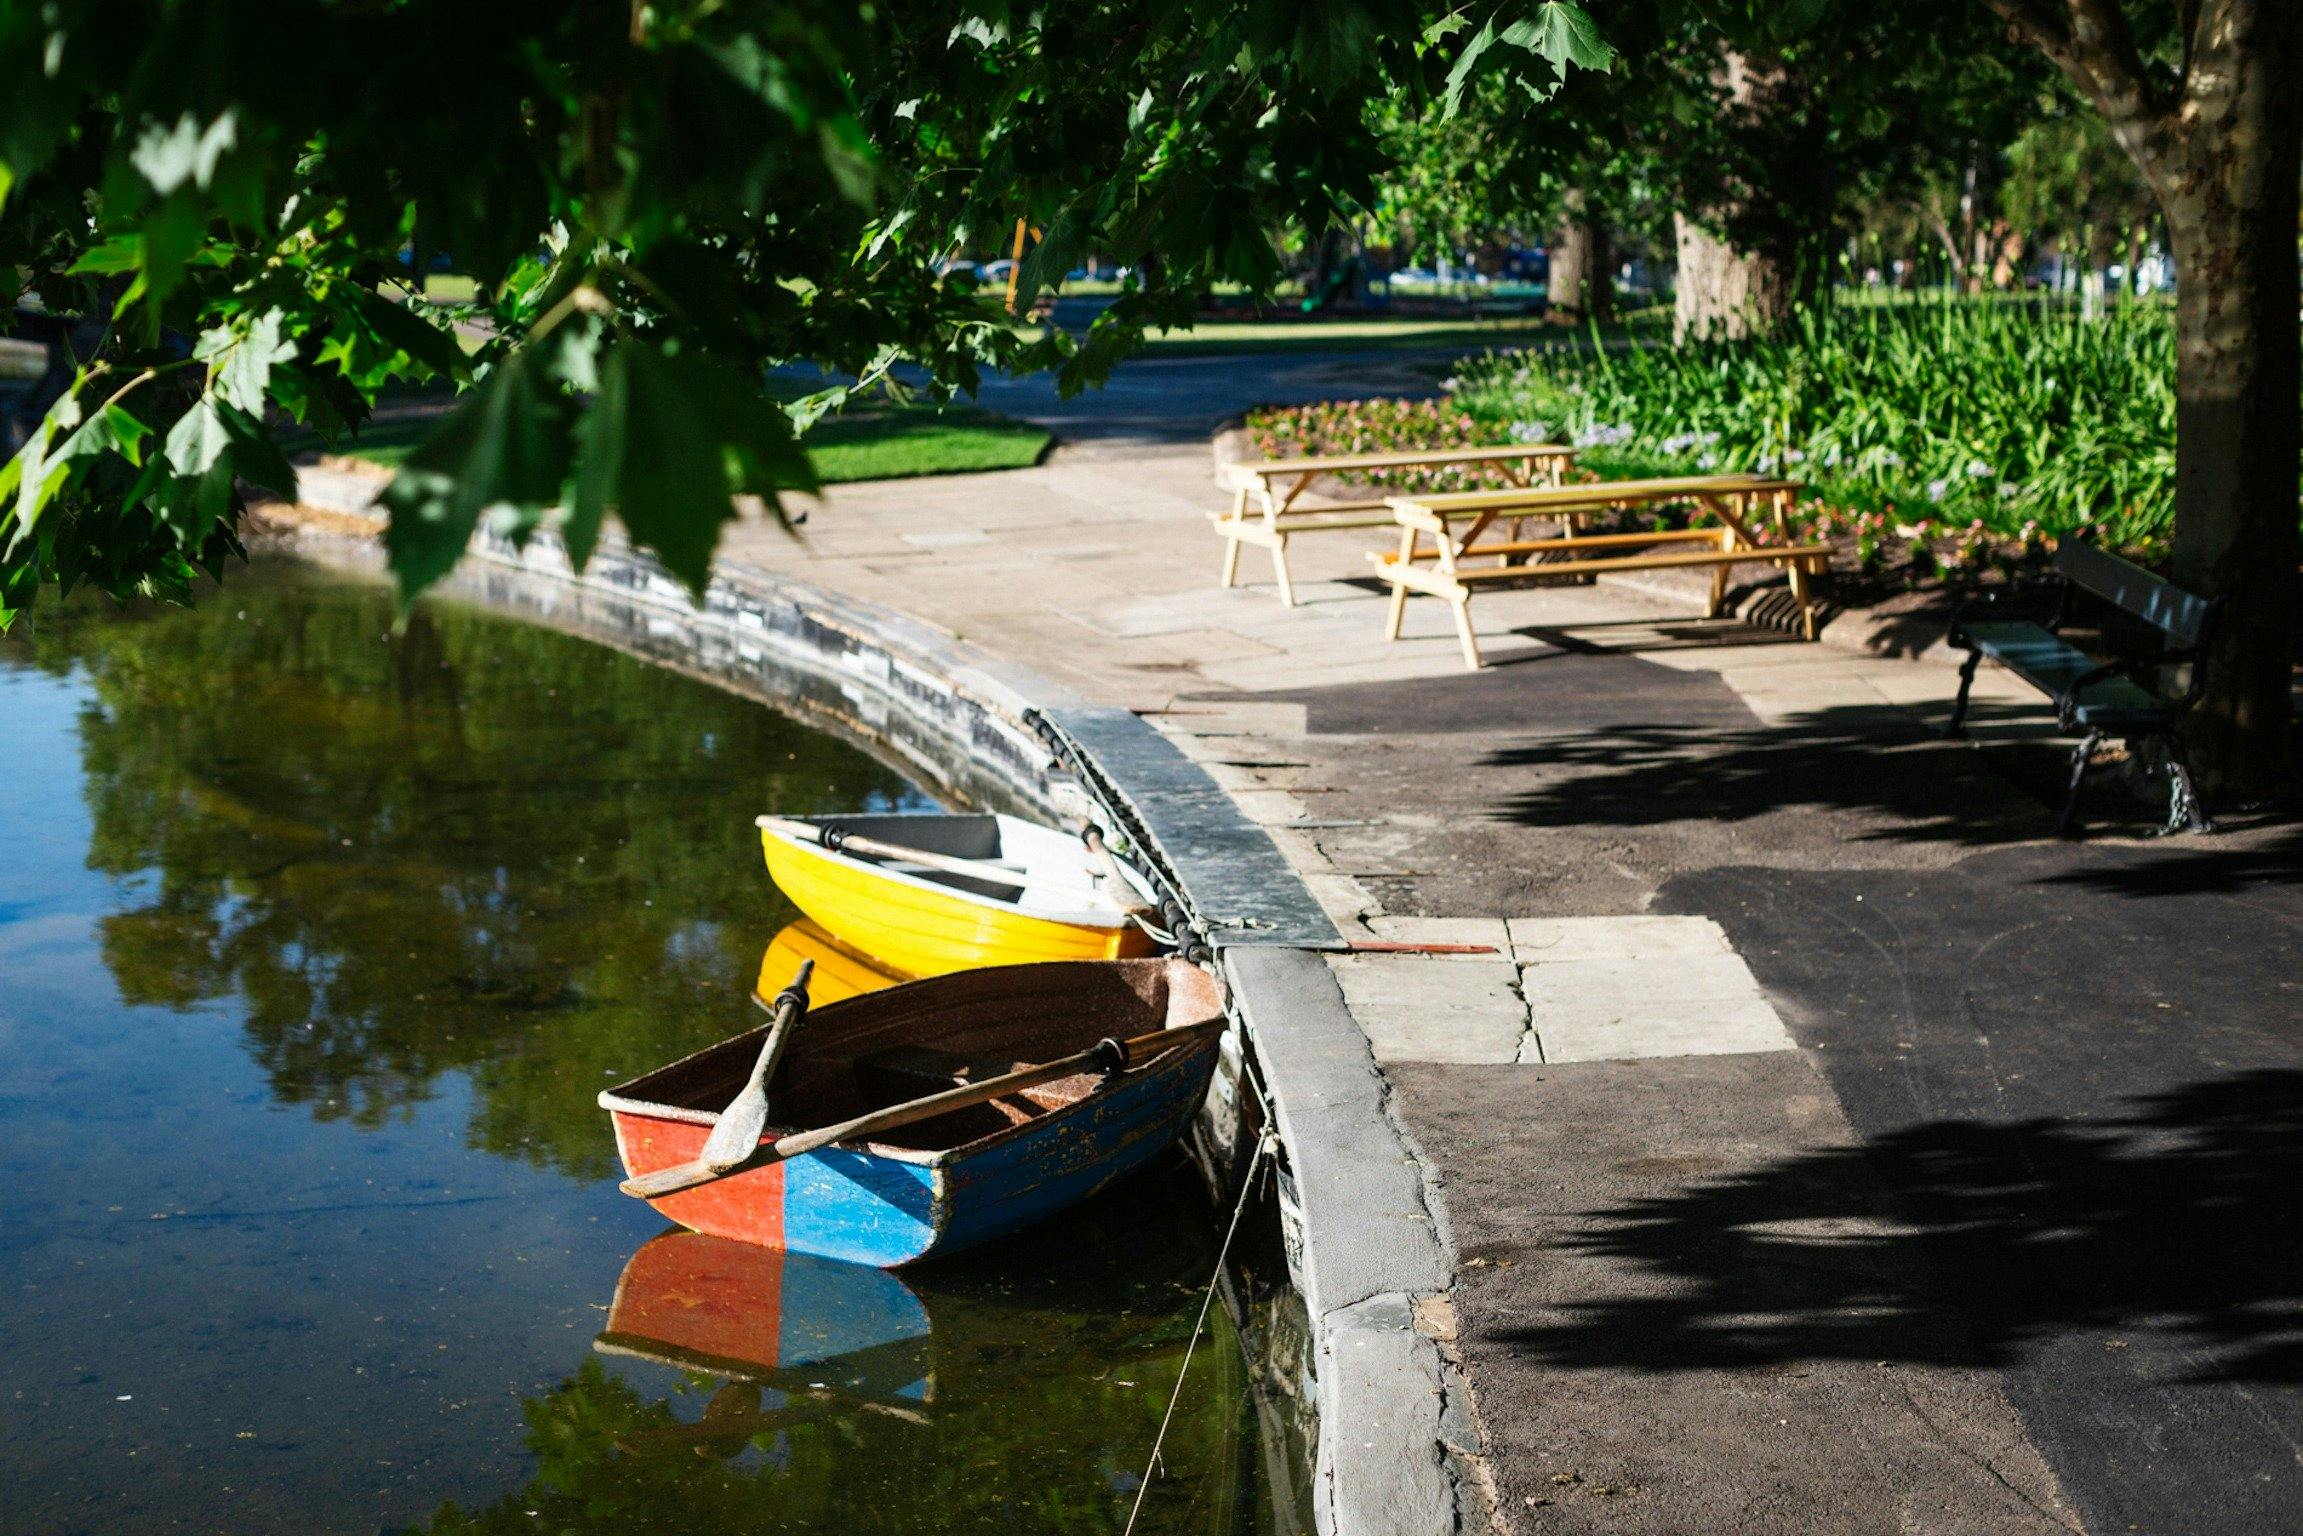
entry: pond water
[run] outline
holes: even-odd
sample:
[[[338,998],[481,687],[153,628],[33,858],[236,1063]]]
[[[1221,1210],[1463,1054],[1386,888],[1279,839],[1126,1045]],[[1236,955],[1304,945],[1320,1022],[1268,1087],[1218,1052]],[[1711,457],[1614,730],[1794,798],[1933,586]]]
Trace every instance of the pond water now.
[[[578,640],[449,605],[423,605],[398,635],[382,591],[260,565],[193,610],[39,607],[0,646],[0,1296],[0,1532],[67,1533],[1106,1531],[1124,1523],[1216,1252],[1215,1217],[1181,1159],[995,1251],[883,1275],[680,1235],[618,1190],[599,1087],[754,1024],[751,993],[769,940],[796,915],[767,883],[752,815],[926,806],[915,788],[865,754],[771,711]],[[1218,1306],[1138,1530],[1271,1531],[1293,1499],[1266,1484],[1240,1343]],[[696,1326],[699,1285],[717,1307]]]

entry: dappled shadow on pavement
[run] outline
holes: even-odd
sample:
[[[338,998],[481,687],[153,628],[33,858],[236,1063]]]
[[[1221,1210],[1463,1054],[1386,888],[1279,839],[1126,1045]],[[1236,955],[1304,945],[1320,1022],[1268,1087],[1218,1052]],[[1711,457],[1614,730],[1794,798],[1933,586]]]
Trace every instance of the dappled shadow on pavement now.
[[[1774,724],[1729,728],[1710,723],[1625,724],[1607,730],[1548,734],[1488,754],[1481,766],[1528,774],[1498,806],[1502,819],[1529,826],[1649,826],[1686,821],[1741,822],[1784,811],[1831,809],[1865,813],[1878,823],[1849,834],[1857,839],[1990,845],[2045,837],[2053,820],[2040,791],[2052,793],[2067,756],[2053,743],[2003,744],[1984,749],[1940,740],[1901,708],[1879,706],[1839,706],[1800,713]],[[2090,793],[2090,809],[2106,811],[2107,792]],[[1993,717],[1979,708],[1979,724]]]
[[[2228,825],[2214,837],[2186,839],[2180,851],[2168,847],[2149,860],[2074,868],[2040,878],[2038,884],[2074,887],[2116,896],[2151,898],[2193,895],[2236,895],[2267,888],[2303,885],[2303,828],[2288,828],[2267,839],[2236,840],[2245,835],[2236,825]]]
[[[2061,1334],[2148,1331],[2163,1339],[2172,1380],[2303,1383],[2303,1072],[2280,1069],[2216,1078],[2132,1102],[2133,1113],[2094,1120],[1933,1121],[1885,1135],[1860,1148],[1821,1149],[1663,1195],[1585,1214],[1586,1230],[1558,1240],[1556,1249],[1632,1266],[1624,1294],[1560,1306],[1543,1321],[1486,1334],[1557,1367],[1661,1371],[1758,1367],[1824,1358],[2000,1366]]]

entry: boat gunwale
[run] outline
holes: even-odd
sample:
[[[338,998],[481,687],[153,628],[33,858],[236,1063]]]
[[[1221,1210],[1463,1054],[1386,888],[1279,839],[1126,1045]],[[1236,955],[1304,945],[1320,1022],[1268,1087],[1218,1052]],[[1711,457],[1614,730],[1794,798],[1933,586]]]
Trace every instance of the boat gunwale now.
[[[1122,1084],[1142,1080],[1200,1054],[1219,1051],[1224,1035],[1213,1034],[1166,1048],[1141,1064],[1102,1074],[1099,1082],[1072,1102],[1048,1108],[1044,1113],[948,1148],[931,1150],[897,1146],[879,1141],[837,1142],[816,1150],[858,1151],[934,1171],[1053,1125],[1105,1097]],[[611,1113],[707,1127],[717,1125],[719,1113],[632,1097],[623,1091],[708,1057],[763,1039],[769,1026],[763,1025],[704,1047],[598,1093],[596,1103]],[[1151,960],[1050,962],[996,969],[1037,969],[1046,964],[1100,965],[1149,963],[1189,970],[1214,982],[1217,989],[1211,1012],[1174,1022],[1172,997],[1162,1031],[1227,1017],[1220,982],[1194,963],[1170,955]],[[826,1006],[832,1008],[869,999],[883,999],[906,986],[931,986],[949,979],[937,976]],[[765,1129],[779,1136],[807,1131],[814,1127],[770,1125]],[[955,973],[980,977],[985,971]]]

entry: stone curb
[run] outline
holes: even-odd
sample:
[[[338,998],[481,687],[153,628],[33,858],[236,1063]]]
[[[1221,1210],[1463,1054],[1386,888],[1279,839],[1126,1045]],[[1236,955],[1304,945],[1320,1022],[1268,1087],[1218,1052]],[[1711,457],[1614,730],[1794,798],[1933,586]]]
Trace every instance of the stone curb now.
[[[1463,1490],[1443,1440],[1445,1402],[1464,1398],[1434,1342],[1415,1326],[1415,1298],[1445,1294],[1452,1279],[1436,1194],[1388,1109],[1386,1084],[1321,955],[1283,942],[1219,944],[1218,953],[1270,1098],[1294,1196],[1287,1232],[1291,1266],[1311,1323],[1318,1378],[1317,1524],[1325,1536],[1445,1536],[1465,1527]],[[1082,712],[1081,700],[1023,668],[1007,665],[912,617],[743,566],[722,566],[700,606],[652,561],[610,538],[578,575],[548,536],[522,550],[483,534],[447,586],[452,593],[586,635],[746,693],[828,715],[894,753],[903,766],[982,804],[989,795],[1042,814],[1078,814],[1085,794],[1052,764],[1028,721],[1041,709],[1058,719]],[[302,502],[349,528],[294,528],[289,546],[324,564],[377,569],[375,477],[342,469],[302,470]],[[1109,750],[1108,734],[1122,722],[1103,720],[1107,743],[1092,765],[1109,788],[1131,798],[1131,753]],[[1204,781],[1205,771],[1178,756],[1143,787],[1172,798],[1178,766]],[[972,771],[956,775],[940,752],[969,753]],[[1282,860],[1258,878],[1301,881]],[[1210,779],[1205,781],[1224,811],[1246,824]],[[1168,747],[1150,726],[1131,716],[1136,731]]]

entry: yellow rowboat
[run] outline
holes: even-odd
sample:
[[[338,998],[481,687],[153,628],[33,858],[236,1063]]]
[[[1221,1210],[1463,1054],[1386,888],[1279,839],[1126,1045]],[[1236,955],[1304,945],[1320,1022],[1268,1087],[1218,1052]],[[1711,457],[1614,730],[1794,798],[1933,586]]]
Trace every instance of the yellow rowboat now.
[[[810,1006],[821,1006],[917,979],[883,964],[833,937],[811,919],[803,918],[780,929],[764,952],[758,985],[759,996],[771,999],[789,983],[803,960],[815,962],[809,986]]]
[[[1007,816],[916,814],[762,819],[763,850],[769,872],[782,893],[832,936],[882,966],[922,978],[991,965],[1136,957],[1153,953],[1156,944],[1097,883],[1101,866],[1082,839]],[[811,839],[801,828],[849,835],[940,856],[992,865],[1009,879],[980,879],[848,849],[836,850]],[[1148,902],[1151,893],[1139,884],[1133,898]]]

